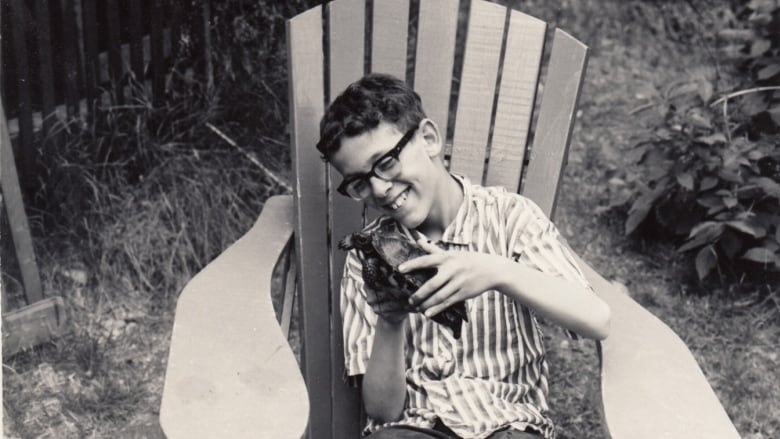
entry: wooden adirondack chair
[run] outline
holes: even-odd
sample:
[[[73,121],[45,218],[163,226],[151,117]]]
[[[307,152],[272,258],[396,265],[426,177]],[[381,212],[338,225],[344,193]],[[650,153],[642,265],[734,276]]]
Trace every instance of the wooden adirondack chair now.
[[[451,169],[476,181],[519,188],[552,215],[586,62],[587,48],[563,31],[555,30],[532,148],[527,148],[547,25],[532,17],[490,2],[475,0],[469,6],[467,23],[459,22],[458,0],[420,0],[415,14],[410,14],[410,0],[373,0],[368,16],[364,0],[338,0],[298,15],[288,22],[288,33],[291,134],[295,185],[294,196],[271,197],[253,228],[191,281],[179,297],[161,411],[161,422],[168,437],[299,437],[305,430],[309,438],[359,438],[361,416],[359,393],[345,385],[338,290],[344,255],[330,245],[344,235],[361,227],[367,211],[335,193],[339,177],[333,177],[314,147],[325,103],[367,71],[387,72],[410,81],[422,97],[427,113],[448,133],[451,87],[456,82],[458,90],[451,153]],[[665,325],[631,299],[620,285],[608,282],[580,261],[597,293],[612,306],[613,319],[610,337],[600,345],[602,411],[609,438],[738,438],[738,434],[685,344]],[[288,273],[281,285],[301,302],[303,321],[302,367],[306,385],[271,305],[272,270],[281,263]],[[456,38],[467,32],[462,68],[455,68]],[[281,317],[282,328],[289,328],[292,304],[286,300]]]

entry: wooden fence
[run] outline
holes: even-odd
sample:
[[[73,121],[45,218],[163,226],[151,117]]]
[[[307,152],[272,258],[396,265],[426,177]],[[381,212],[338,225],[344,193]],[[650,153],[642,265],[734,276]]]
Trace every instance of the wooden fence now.
[[[198,63],[192,60],[206,60],[202,47],[208,47],[209,0],[2,0],[3,32],[2,62],[2,91],[11,137],[15,138],[16,157],[23,185],[32,178],[35,155],[35,135],[47,137],[58,120],[77,118],[88,120],[103,107],[127,105],[140,96],[151,97],[151,105],[159,105],[164,101],[166,93],[166,77],[180,61],[186,61],[186,66],[207,72],[206,61]]]

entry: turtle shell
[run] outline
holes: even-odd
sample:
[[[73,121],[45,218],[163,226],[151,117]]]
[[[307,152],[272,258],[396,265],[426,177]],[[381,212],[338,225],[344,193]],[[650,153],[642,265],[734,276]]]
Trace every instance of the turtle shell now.
[[[370,232],[356,232],[345,237],[339,244],[339,248],[346,250],[354,249],[358,250],[363,267],[362,273],[364,281],[371,287],[378,290],[385,291],[387,286],[392,285],[391,296],[384,299],[397,300],[407,305],[408,298],[417,291],[419,287],[436,274],[436,269],[425,269],[417,270],[407,273],[401,273],[397,268],[404,262],[428,254],[425,250],[398,231],[393,220],[386,220],[381,221],[378,227]],[[464,302],[458,302],[432,317],[433,320],[452,329],[455,338],[459,338],[463,321],[468,319]],[[409,304],[408,311],[416,311]]]
[[[379,233],[375,233],[371,235],[373,248],[381,259],[386,263],[391,266],[394,272],[400,274],[398,267],[403,263],[409,260],[429,254],[416,244],[410,241],[406,237],[399,235],[390,235],[386,236]],[[401,274],[415,287],[411,294],[436,273],[436,269],[424,269],[415,271],[405,274]]]

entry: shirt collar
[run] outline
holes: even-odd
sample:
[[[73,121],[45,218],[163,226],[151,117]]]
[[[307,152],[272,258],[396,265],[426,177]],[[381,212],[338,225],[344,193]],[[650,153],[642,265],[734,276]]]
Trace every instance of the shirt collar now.
[[[471,214],[473,209],[473,194],[472,185],[470,181],[467,177],[456,174],[452,174],[455,179],[460,185],[463,192],[463,200],[453,221],[447,227],[442,236],[442,241],[449,243],[461,245],[467,245],[471,243],[472,237],[472,228],[469,227]]]

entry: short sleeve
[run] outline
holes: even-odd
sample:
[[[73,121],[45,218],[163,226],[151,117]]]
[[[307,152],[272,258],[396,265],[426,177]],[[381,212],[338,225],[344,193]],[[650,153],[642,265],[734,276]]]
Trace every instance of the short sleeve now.
[[[584,274],[578,265],[570,250],[561,242],[558,229],[532,200],[516,194],[513,204],[510,208],[507,222],[510,251],[513,259],[529,267],[550,275],[562,278],[581,285],[593,291]],[[570,331],[565,331],[573,338],[579,338],[576,334]]]
[[[347,376],[361,375],[365,373],[372,346],[375,325],[377,317],[367,302],[362,275],[362,265],[355,250],[348,252],[341,282],[340,303],[343,331],[345,367]]]

